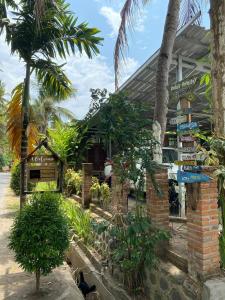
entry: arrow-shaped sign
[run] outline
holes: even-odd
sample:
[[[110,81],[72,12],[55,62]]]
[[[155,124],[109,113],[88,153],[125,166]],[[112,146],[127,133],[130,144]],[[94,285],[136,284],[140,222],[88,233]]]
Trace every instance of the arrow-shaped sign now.
[[[194,166],[186,165],[184,166],[183,167],[183,171],[201,171],[203,169],[202,166]]]
[[[181,131],[190,130],[198,128],[198,123],[196,122],[188,122],[190,123],[185,123],[177,125],[177,131]]]
[[[194,159],[193,161],[174,161],[174,164],[180,166],[184,165],[193,166],[197,165],[197,163]]]
[[[170,119],[169,123],[170,125],[174,125],[183,123],[187,122],[187,116],[178,116],[178,117]]]
[[[191,136],[180,136],[179,138],[181,142],[194,142],[195,141],[195,137]]]
[[[178,148],[178,151],[181,152],[188,153],[192,153],[196,151],[196,148],[194,147],[184,147],[182,148]]]
[[[188,153],[186,154],[181,154],[181,159],[185,161],[189,160],[187,161],[192,160],[196,160],[197,158],[197,157],[196,153],[189,153],[191,154]]]
[[[187,172],[179,171],[178,169],[177,176],[177,181],[180,183],[189,183],[204,182],[208,182],[212,179],[209,176],[202,174]]]
[[[182,110],[177,110],[177,115],[187,115],[192,113],[192,108],[185,108]]]

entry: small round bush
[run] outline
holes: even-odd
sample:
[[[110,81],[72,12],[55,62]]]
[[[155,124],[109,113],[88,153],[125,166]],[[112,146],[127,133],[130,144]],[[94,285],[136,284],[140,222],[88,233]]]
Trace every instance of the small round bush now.
[[[45,193],[34,193],[29,203],[25,205],[23,209],[19,212],[14,221],[10,234],[9,248],[14,250],[16,260],[25,271],[36,273],[36,290],[39,291],[40,281],[40,275],[46,275],[52,271],[56,267],[62,264],[64,259],[64,253],[69,245],[69,231],[66,217],[63,213],[60,207],[61,195],[54,193],[47,192]]]
[[[10,185],[11,189],[15,192],[16,195],[19,195],[20,193],[20,166],[19,162],[15,162],[12,167],[11,170],[11,178]]]

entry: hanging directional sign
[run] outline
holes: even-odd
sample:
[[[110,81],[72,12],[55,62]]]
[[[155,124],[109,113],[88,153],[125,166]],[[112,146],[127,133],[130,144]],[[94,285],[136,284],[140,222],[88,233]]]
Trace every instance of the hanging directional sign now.
[[[177,181],[180,183],[189,183],[204,182],[208,182],[212,179],[208,176],[203,174],[187,172],[179,171],[177,173]]]
[[[181,152],[188,153],[192,153],[196,151],[196,148],[194,147],[184,147],[182,148],[178,148],[178,151]]]
[[[179,138],[180,142],[194,142],[195,141],[195,137],[191,136],[180,136]]]
[[[174,161],[175,165],[182,166],[186,165],[189,166],[196,166],[197,164],[198,163],[194,160],[190,161]]]
[[[194,166],[186,165],[188,166],[183,166],[183,171],[202,171],[203,167],[202,169],[202,166]]]
[[[177,110],[177,115],[188,115],[192,113],[192,108],[185,108],[181,110]]]
[[[195,76],[191,78],[187,78],[182,81],[181,81],[170,87],[171,92],[172,92],[185,89],[193,86],[198,82],[199,78],[199,76]]]
[[[177,131],[193,130],[194,129],[198,128],[198,123],[196,122],[188,122],[190,123],[185,123],[177,125]]]
[[[183,116],[178,116],[175,118],[170,119],[169,123],[171,124],[169,125],[175,125],[187,122],[187,116],[185,115]]]
[[[196,160],[197,158],[197,154],[195,153],[183,153],[185,154],[181,154],[181,159],[185,161]]]

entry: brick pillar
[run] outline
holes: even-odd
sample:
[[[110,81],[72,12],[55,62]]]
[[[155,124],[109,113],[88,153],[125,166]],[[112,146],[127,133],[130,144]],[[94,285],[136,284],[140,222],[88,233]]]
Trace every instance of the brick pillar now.
[[[201,183],[187,186],[187,199],[188,203],[187,218],[187,228],[188,250],[188,269],[190,277],[196,280],[203,280],[211,276],[218,274],[220,265],[219,245],[218,238],[218,219],[217,196],[218,198],[217,184],[216,180],[212,180],[208,183]],[[212,172],[208,174],[210,176]]]
[[[168,173],[167,169],[162,169],[164,170],[160,170],[155,174],[155,178],[156,182],[159,186],[162,192],[162,196],[158,195],[153,185],[149,176],[147,176],[146,189],[146,198],[147,210],[153,224],[160,228],[169,229],[169,209],[168,188]]]
[[[112,207],[115,211],[125,213],[129,212],[128,211],[128,197],[127,199],[128,193],[128,183],[121,184],[116,174],[114,172],[112,175]]]
[[[83,183],[82,186],[82,204],[83,208],[88,209],[90,205],[91,199],[91,195],[90,190],[92,183],[92,174],[93,164],[91,163],[83,163],[82,166]]]

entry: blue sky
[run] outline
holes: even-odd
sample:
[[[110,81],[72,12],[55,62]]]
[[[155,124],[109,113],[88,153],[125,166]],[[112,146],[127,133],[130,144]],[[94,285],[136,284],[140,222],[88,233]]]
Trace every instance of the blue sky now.
[[[89,88],[106,88],[110,91],[113,91],[114,87],[113,56],[113,52],[120,19],[119,13],[124,2],[123,0],[84,0],[80,1],[68,0],[71,4],[71,8],[78,18],[78,22],[87,21],[91,27],[98,27],[101,31],[100,36],[104,38],[103,44],[100,48],[100,55],[91,60],[84,56],[76,56],[71,57],[67,60],[67,64],[64,68],[68,76],[77,90],[76,96],[63,105],[72,110],[78,118],[82,118],[88,110],[90,99]],[[149,4],[143,10],[134,25],[134,30],[129,37],[129,50],[127,54],[127,61],[122,70],[120,83],[122,83],[160,47],[168,0],[151,0]],[[0,37],[0,68],[3,72],[0,72],[0,78],[6,85],[8,96],[13,87],[24,79],[24,67],[22,62],[19,62],[18,58],[10,56],[10,52],[4,41],[3,37]],[[209,28],[208,7],[203,7],[203,20],[202,25]]]

